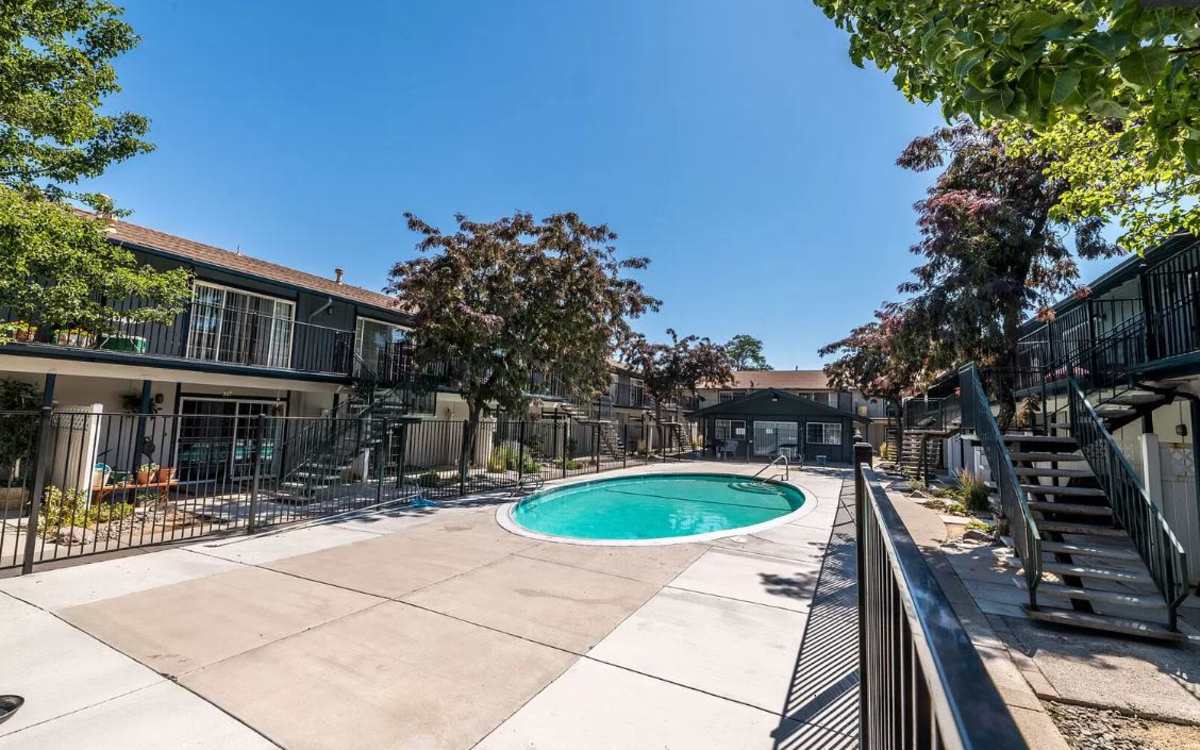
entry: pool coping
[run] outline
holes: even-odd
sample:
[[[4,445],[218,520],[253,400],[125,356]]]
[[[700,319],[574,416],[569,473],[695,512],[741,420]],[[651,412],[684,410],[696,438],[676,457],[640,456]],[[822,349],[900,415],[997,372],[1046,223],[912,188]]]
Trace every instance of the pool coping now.
[[[705,542],[736,536],[752,534],[789,524],[815,511],[819,501],[817,494],[800,483],[790,480],[785,482],[773,479],[764,479],[760,481],[790,486],[798,490],[804,495],[805,501],[798,509],[780,517],[757,524],[724,530],[684,536],[643,539],[593,539],[552,535],[531,530],[519,524],[513,516],[513,512],[519,503],[527,498],[503,504],[497,508],[495,519],[501,528],[516,535],[541,541],[584,546],[629,547],[643,547]],[[657,471],[644,473],[628,474],[609,478],[567,483],[546,490],[551,491],[588,483],[628,477],[686,475],[696,474],[696,471]],[[747,475],[730,473],[726,476],[745,479]],[[706,474],[727,475],[720,472],[702,472]]]

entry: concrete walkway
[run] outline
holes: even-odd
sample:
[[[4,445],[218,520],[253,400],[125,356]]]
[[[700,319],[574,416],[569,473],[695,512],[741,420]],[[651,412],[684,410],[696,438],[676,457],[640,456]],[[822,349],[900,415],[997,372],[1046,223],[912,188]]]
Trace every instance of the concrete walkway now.
[[[786,526],[712,542],[651,547],[601,547],[542,542],[505,532],[495,521],[496,506],[476,501],[431,512],[406,508],[359,514],[295,530],[205,543],[0,581],[0,692],[22,694],[27,705],[0,729],[0,747],[122,747],[689,748],[856,747],[857,689],[852,540],[838,524],[841,470],[793,474],[808,496],[807,511]],[[650,471],[715,471],[751,473],[758,468],[693,462],[609,472],[606,477]]]

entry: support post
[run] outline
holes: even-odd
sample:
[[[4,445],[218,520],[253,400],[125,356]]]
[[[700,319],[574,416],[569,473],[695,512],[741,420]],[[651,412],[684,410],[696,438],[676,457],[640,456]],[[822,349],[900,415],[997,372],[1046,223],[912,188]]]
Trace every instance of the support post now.
[[[34,459],[34,481],[31,491],[29,516],[27,523],[25,546],[22,567],[22,575],[32,574],[38,534],[38,524],[40,516],[45,485],[46,465],[49,459],[52,418],[52,405],[43,405],[41,409],[37,439],[36,455]],[[53,392],[53,375],[47,375],[49,393]]]
[[[382,503],[382,493],[386,468],[389,439],[391,431],[391,424],[388,419],[383,418],[383,428],[381,432],[380,445],[376,448],[377,456],[377,478],[376,505]]]
[[[518,431],[518,486],[520,486],[523,480],[523,476],[525,441],[525,420],[523,419],[519,422]]]
[[[254,444],[252,452],[252,475],[251,492],[247,525],[247,534],[252,534],[255,530],[259,496],[261,475],[261,447],[265,431],[265,415],[260,413],[256,418]]]
[[[406,469],[406,460],[409,420],[403,418],[400,423],[399,446],[399,452],[397,476],[397,485],[402,495],[403,494]]]

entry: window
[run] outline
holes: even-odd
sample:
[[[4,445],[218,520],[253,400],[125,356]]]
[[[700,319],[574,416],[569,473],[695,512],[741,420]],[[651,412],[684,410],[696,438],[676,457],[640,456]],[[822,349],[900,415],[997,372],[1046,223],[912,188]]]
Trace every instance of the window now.
[[[718,403],[722,403],[732,401],[735,397],[733,391],[719,391],[718,396]]]
[[[729,419],[716,419],[714,436],[716,440],[721,441],[731,439],[731,424]]]
[[[806,443],[813,445],[842,445],[842,423],[808,422],[806,426]]]
[[[290,367],[295,303],[262,295],[224,287],[204,282],[195,283],[187,353],[189,358],[210,361],[284,368]]]

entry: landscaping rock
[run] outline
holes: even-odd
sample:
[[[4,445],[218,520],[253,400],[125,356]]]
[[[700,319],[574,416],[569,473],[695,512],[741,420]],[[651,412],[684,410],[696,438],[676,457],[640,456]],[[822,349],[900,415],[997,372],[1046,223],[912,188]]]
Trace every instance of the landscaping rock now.
[[[61,546],[72,546],[89,544],[94,541],[94,535],[86,529],[80,528],[70,528],[66,529],[61,529],[54,535],[53,540],[54,543]]]
[[[1152,721],[1107,710],[1050,702],[1045,702],[1047,711],[1070,746],[1077,750],[1179,750],[1196,747],[1200,740],[1200,728]]]
[[[992,534],[978,529],[969,529],[963,534],[962,539],[965,541],[970,541],[991,544],[994,540]]]

